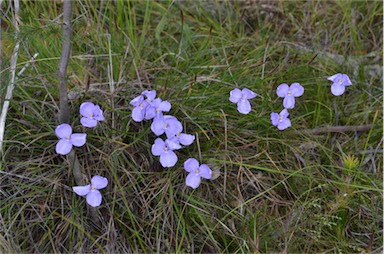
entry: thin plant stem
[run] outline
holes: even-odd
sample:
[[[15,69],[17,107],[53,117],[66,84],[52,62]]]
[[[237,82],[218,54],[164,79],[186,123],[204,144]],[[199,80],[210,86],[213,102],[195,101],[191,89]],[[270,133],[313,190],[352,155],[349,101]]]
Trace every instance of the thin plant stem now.
[[[108,44],[109,62],[109,80],[111,97],[112,117],[112,128],[115,128],[114,113],[114,102],[115,90],[113,76],[113,67],[111,45],[111,35],[109,34],[107,34]]]
[[[11,100],[15,82],[16,82],[18,77],[20,77],[25,70],[29,67],[30,63],[34,61],[34,59],[38,56],[38,52],[31,57],[30,61],[25,64],[25,65],[18,73],[15,77],[13,82],[7,87],[7,91],[4,103],[2,108],[2,112],[0,116],[0,150],[1,152],[4,140],[4,136],[6,117],[9,108],[10,100]],[[15,71],[15,67],[13,70]]]
[[[7,88],[6,94],[0,117],[0,148],[1,154],[3,154],[2,152],[4,136],[6,116],[8,111],[14,88],[15,84],[16,74],[16,66],[19,52],[20,42],[18,38],[18,35],[20,31],[19,28],[19,17],[20,9],[19,0],[14,0],[14,5],[15,9],[13,23],[15,30],[15,35],[16,45],[15,45],[11,59],[10,68],[11,74],[11,78],[9,84]]]

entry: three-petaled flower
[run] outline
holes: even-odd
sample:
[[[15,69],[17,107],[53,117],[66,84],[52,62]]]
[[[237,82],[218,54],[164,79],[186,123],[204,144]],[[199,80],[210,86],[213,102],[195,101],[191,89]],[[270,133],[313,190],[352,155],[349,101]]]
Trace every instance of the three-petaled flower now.
[[[294,108],[295,104],[295,97],[298,97],[303,95],[304,91],[304,87],[303,87],[298,83],[296,82],[291,84],[291,86],[288,85],[284,83],[279,85],[277,88],[276,92],[278,96],[284,98],[283,103],[284,108],[289,109]]]
[[[151,148],[152,154],[156,156],[160,156],[160,162],[163,167],[173,167],[177,162],[178,158],[174,150],[181,149],[182,145],[186,146],[192,144],[195,139],[195,136],[190,134],[182,133],[183,127],[180,121],[176,117],[169,115],[163,115],[163,112],[168,112],[171,108],[171,104],[167,101],[162,101],[162,99],[156,97],[156,90],[145,90],[137,97],[130,101],[130,104],[134,106],[132,113],[132,117],[134,121],[139,122],[143,120],[148,120],[153,119],[151,126],[152,131],[157,137],[165,133],[166,137],[165,142],[162,138],[157,138]]]
[[[201,178],[210,179],[212,176],[212,172],[208,165],[204,164],[203,164],[199,166],[199,164],[197,160],[193,158],[189,158],[188,160],[184,162],[184,166],[185,170],[189,173],[186,179],[186,185],[191,187],[195,189],[200,185],[201,179]]]
[[[60,154],[64,155],[68,154],[71,150],[73,146],[75,146],[79,147],[84,145],[86,141],[86,135],[88,134],[78,133],[72,133],[72,127],[69,125],[64,123],[56,127],[55,131],[56,135],[60,138],[59,142],[56,145],[56,152]]]
[[[77,195],[82,196],[86,195],[86,199],[87,203],[93,207],[96,207],[100,205],[102,201],[102,196],[99,190],[104,188],[108,185],[108,181],[107,178],[99,176],[93,176],[91,180],[91,184],[85,185],[87,186],[76,186],[72,187],[73,190]]]
[[[177,155],[172,150],[176,150],[181,148],[181,146],[175,142],[171,142],[167,140],[163,141],[161,138],[157,138],[152,146],[152,154],[156,156],[160,156],[160,162],[163,167],[173,167],[176,163],[178,159]]]
[[[289,118],[288,119],[289,114],[288,110],[285,108],[278,114],[274,112],[273,111],[270,115],[270,118],[272,122],[272,125],[277,126],[277,127],[279,130],[283,130],[291,126],[291,122]]]
[[[332,86],[331,87],[331,91],[333,95],[338,96],[342,95],[345,91],[345,87],[348,86],[352,85],[351,81],[347,75],[345,74],[338,73],[328,78],[327,79],[333,82]]]
[[[103,115],[103,113],[99,106],[100,105],[96,105],[91,102],[85,102],[80,105],[80,114],[83,116],[80,121],[83,126],[88,127],[94,127],[97,125],[98,121],[104,121],[105,119]]]
[[[248,114],[251,110],[251,105],[249,101],[248,100],[256,97],[258,95],[257,94],[250,90],[246,88],[245,88],[241,90],[237,88],[236,88],[230,92],[230,96],[229,100],[234,103],[237,103],[237,109],[240,113],[244,114]]]

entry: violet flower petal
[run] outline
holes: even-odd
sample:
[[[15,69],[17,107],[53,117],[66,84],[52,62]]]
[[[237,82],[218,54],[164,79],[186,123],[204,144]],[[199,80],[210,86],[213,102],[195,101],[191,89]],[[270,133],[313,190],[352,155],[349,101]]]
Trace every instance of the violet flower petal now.
[[[327,78],[329,80],[333,82],[342,74],[338,73],[336,74],[331,76]]]
[[[164,122],[164,117],[157,117],[156,119],[155,117],[151,125],[151,129],[153,133],[157,136],[159,136],[163,134],[167,125],[165,121]]]
[[[195,138],[195,136],[190,134],[180,133],[179,137],[179,141],[181,144],[186,146],[190,145],[194,142]]]
[[[212,175],[212,172],[208,165],[204,164],[202,164],[199,168],[199,174],[198,172],[199,176],[200,176],[206,179],[210,179]]]
[[[193,188],[194,189],[195,189],[200,185],[201,179],[199,175],[194,172],[192,172],[188,174],[186,178],[186,185]]]
[[[86,117],[82,117],[80,120],[81,124],[85,127],[92,128],[92,127],[96,127],[97,125],[97,120],[88,118]]]
[[[289,89],[289,87],[286,83],[282,83],[284,84],[281,84],[277,87],[276,92],[276,94],[280,97],[286,97],[288,93]]]
[[[237,104],[237,108],[239,112],[243,114],[247,114],[251,111],[251,107],[250,102],[246,99],[241,99]]]
[[[343,74],[344,83],[343,81],[344,86],[348,86],[352,85],[352,83],[349,77],[345,74]]]
[[[153,106],[150,105],[146,108],[145,113],[145,118],[146,120],[150,120],[154,118],[156,115],[156,108]]]
[[[256,93],[247,88],[244,88],[242,91],[242,97],[245,97],[247,99],[251,99],[256,97],[257,95]]]
[[[295,104],[295,100],[294,96],[290,95],[287,95],[283,100],[283,104],[284,108],[290,109],[294,108]]]
[[[182,122],[180,122],[176,119],[175,123],[174,121],[175,125],[175,134],[173,135],[176,135],[182,132],[183,131],[183,127],[181,123]]]
[[[158,108],[160,104],[162,101],[162,99],[160,98],[155,98],[152,102],[152,106],[155,106],[153,107]]]
[[[101,191],[96,190],[92,190],[86,195],[86,199],[87,203],[93,207],[96,207],[100,205],[102,201],[102,196],[100,192]]]
[[[142,92],[142,95],[145,95],[147,97],[147,101],[150,102],[151,102],[155,99],[156,95],[156,91],[154,90],[144,90],[146,91]]]
[[[144,110],[139,106],[135,107],[132,111],[132,119],[137,122],[139,122],[143,121],[145,114],[145,110]]]
[[[199,168],[199,162],[194,158],[190,158],[184,162],[184,167],[187,172],[191,172],[196,173],[196,170],[200,169]]]
[[[292,83],[289,89],[291,93],[294,97],[299,97],[303,95],[304,93],[304,87],[299,84],[300,83],[294,82],[296,83]]]
[[[291,124],[290,119],[287,118],[283,119],[283,120],[279,122],[278,126],[277,126],[279,130],[283,130],[291,126]]]
[[[165,143],[167,147],[171,150],[177,150],[181,148],[181,147],[178,140],[176,136],[173,137],[173,138],[165,140]]]
[[[284,109],[280,112],[280,116],[284,117],[282,118],[287,118],[289,115],[289,113],[287,109],[286,108]]]
[[[270,115],[270,118],[273,126],[277,126],[279,122],[279,114],[274,112],[273,111]]]
[[[230,92],[230,96],[229,100],[234,103],[237,103],[240,99],[241,101],[242,95],[241,90],[237,88],[236,88]]]
[[[345,91],[345,86],[343,85],[341,85],[335,82],[336,83],[333,83],[331,87],[331,91],[333,95],[338,96],[342,95]]]
[[[99,105],[95,105],[93,112],[93,118],[97,120],[98,121],[104,121],[105,119],[103,115],[103,111],[101,109]]]
[[[170,138],[176,135],[176,134],[181,132],[183,128],[181,123],[175,118],[171,118],[171,119],[166,120],[167,128],[166,126],[165,131],[167,138]]]
[[[171,104],[167,101],[162,101],[159,105],[157,109],[157,110],[162,112],[166,112],[170,111],[171,107]]]
[[[160,155],[160,162],[163,167],[173,167],[177,162],[178,158],[176,154],[171,150],[168,150]]]
[[[107,178],[100,176],[93,176],[91,180],[91,183],[94,188],[98,190],[101,189],[105,188],[108,184],[108,182]]]
[[[80,106],[80,114],[85,117],[91,117],[89,116],[93,115],[93,113],[95,105],[91,102],[83,102]]]
[[[137,107],[144,101],[144,97],[141,95],[139,96],[138,96],[132,100],[130,101],[130,105]]]
[[[180,137],[176,135],[176,136],[171,137],[173,138],[166,139],[166,141],[171,150],[175,150],[177,149],[172,149],[172,147],[176,145],[180,146],[181,149],[179,138]]]
[[[86,138],[87,134],[79,133],[74,133],[76,134],[72,134],[70,140],[73,145],[78,147],[83,146],[86,142]]]
[[[77,195],[82,196],[86,195],[87,194],[91,191],[91,185],[88,185],[84,186],[76,186],[72,187],[73,190]]]
[[[172,119],[177,121],[177,118],[171,115],[165,115],[164,117],[164,121],[168,121]]]
[[[70,140],[65,139],[61,139],[56,145],[56,151],[58,154],[65,155],[69,153],[72,149],[72,142],[71,144]]]
[[[152,146],[151,151],[154,156],[158,156],[162,154],[163,152],[164,154],[165,148],[165,143],[161,138],[157,138]]]
[[[66,123],[62,124],[56,127],[55,132],[58,137],[62,139],[70,137],[70,136],[72,133],[72,127],[68,124],[64,124]]]

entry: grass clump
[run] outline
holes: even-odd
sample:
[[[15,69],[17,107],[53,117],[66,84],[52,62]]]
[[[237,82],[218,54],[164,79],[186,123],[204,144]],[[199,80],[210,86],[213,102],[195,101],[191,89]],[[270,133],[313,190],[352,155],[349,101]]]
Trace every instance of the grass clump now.
[[[90,180],[93,175],[101,175],[109,179],[109,186],[103,190],[103,203],[98,209],[90,209],[84,199],[73,194],[74,179],[64,156],[55,153],[58,104],[57,68],[60,57],[62,4],[59,0],[51,3],[22,1],[20,9],[20,46],[18,69],[22,68],[35,51],[39,53],[37,60],[18,78],[6,124],[4,154],[0,166],[0,252],[95,252],[99,253],[142,252],[229,252],[233,253],[264,252],[366,252],[379,253],[382,249],[382,74],[382,3],[375,1],[314,1],[296,2],[255,1],[199,2],[177,1],[120,1],[99,3],[81,0],[73,3],[73,28],[72,55],[68,68],[68,88],[70,99],[71,121],[74,132],[87,132],[87,144],[76,149],[84,175]],[[146,89],[155,89],[162,100],[170,100],[172,107],[170,113],[183,122],[185,132],[197,135],[195,144],[178,152],[179,161],[174,168],[164,169],[150,151],[155,137],[151,131],[149,122],[136,123],[132,121],[130,101]],[[298,82],[305,88],[304,96],[296,98],[296,107],[289,112],[293,127],[281,132],[271,125],[269,113],[282,111],[282,101],[275,93],[278,84]],[[2,84],[7,85],[10,59],[15,43],[12,10],[4,3],[2,25]],[[196,191],[186,187],[183,162],[192,157],[209,165],[219,178],[211,181],[205,179]],[[80,125],[78,108],[83,101],[93,101],[103,109],[106,120],[95,129],[86,130]],[[238,114],[235,104],[228,101],[230,90],[247,87],[260,95],[251,101],[252,111],[247,115]],[[325,79],[338,72],[348,74],[353,83],[341,97],[335,97],[330,92],[331,83]],[[366,131],[332,131],[334,126],[356,126],[371,125]]]

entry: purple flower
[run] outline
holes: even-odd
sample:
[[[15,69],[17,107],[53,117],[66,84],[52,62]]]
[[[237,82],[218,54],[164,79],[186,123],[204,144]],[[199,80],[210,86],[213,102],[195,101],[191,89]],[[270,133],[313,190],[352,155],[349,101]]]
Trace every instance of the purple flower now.
[[[154,119],[151,125],[151,130],[152,130],[154,134],[158,136],[163,134],[165,131],[167,138],[171,138],[181,131],[182,129],[182,124],[178,121],[176,117],[167,115],[162,117],[158,117]]]
[[[146,110],[145,117],[146,120],[149,120],[155,117],[161,117],[163,116],[163,112],[167,112],[170,111],[171,107],[171,104],[167,101],[163,101],[159,98],[157,98],[152,101],[152,102],[147,108]]]
[[[284,98],[283,102],[284,108],[290,109],[295,107],[295,97],[297,97],[302,96],[304,92],[304,88],[298,83],[295,82],[290,86],[284,83],[279,85],[277,88],[276,92],[278,96]]]
[[[243,90],[236,88],[230,92],[230,96],[229,100],[234,103],[237,103],[237,108],[240,113],[244,114],[248,114],[251,110],[251,106],[249,101],[248,100],[256,97],[258,95],[245,87]]]
[[[162,112],[168,112],[171,107],[170,103],[167,101],[162,102],[161,98],[156,98],[156,90],[145,90],[141,95],[133,99],[133,100],[129,103],[135,107],[132,112],[132,117],[134,121],[139,122],[145,119],[149,120],[153,118],[158,115],[162,115]],[[146,99],[143,99],[145,95]]]
[[[272,124],[278,128],[279,130],[283,130],[291,126],[291,123],[289,118],[288,120],[289,113],[287,109],[285,108],[278,114],[274,112],[271,113],[270,118],[272,122]]]
[[[130,101],[130,104],[135,107],[132,111],[132,118],[134,121],[139,122],[143,121],[144,118],[146,113],[146,108],[147,108],[149,104],[148,101],[144,100],[144,96],[142,95],[139,96]]]
[[[93,176],[91,180],[91,184],[90,185],[82,186],[76,186],[72,187],[73,190],[77,195],[82,196],[86,195],[86,199],[87,203],[93,207],[96,207],[100,205],[102,201],[102,197],[100,192],[99,190],[104,188],[108,185],[108,181],[107,178],[99,176]]]
[[[172,150],[176,150],[181,148],[181,146],[175,143],[167,141],[166,139],[165,143],[161,138],[157,138],[152,146],[152,154],[156,156],[160,156],[160,162],[163,167],[171,167],[175,165],[178,159],[177,155]]]
[[[103,115],[103,113],[99,106],[100,105],[96,105],[91,102],[85,102],[80,105],[80,114],[83,116],[80,121],[83,126],[88,127],[94,127],[97,125],[98,121],[104,121],[105,119]]]
[[[199,166],[199,164],[197,160],[193,158],[191,158],[184,162],[184,166],[185,170],[189,173],[186,179],[186,185],[191,187],[195,189],[199,186],[201,181],[201,177],[206,179],[210,179],[212,175],[212,170],[207,166],[209,165],[203,164]]]
[[[65,155],[69,153],[71,150],[73,145],[79,147],[84,145],[86,141],[86,135],[88,134],[84,134],[76,133],[72,134],[72,129],[70,125],[66,124],[62,124],[58,126],[57,126],[55,130],[56,135],[60,138],[60,139],[56,146],[56,152],[59,154]]]
[[[331,87],[331,91],[333,95],[338,96],[342,95],[345,91],[345,87],[348,86],[350,86],[352,84],[350,79],[349,78],[346,74],[341,74],[339,73],[327,78],[329,80],[333,82],[332,86]]]

